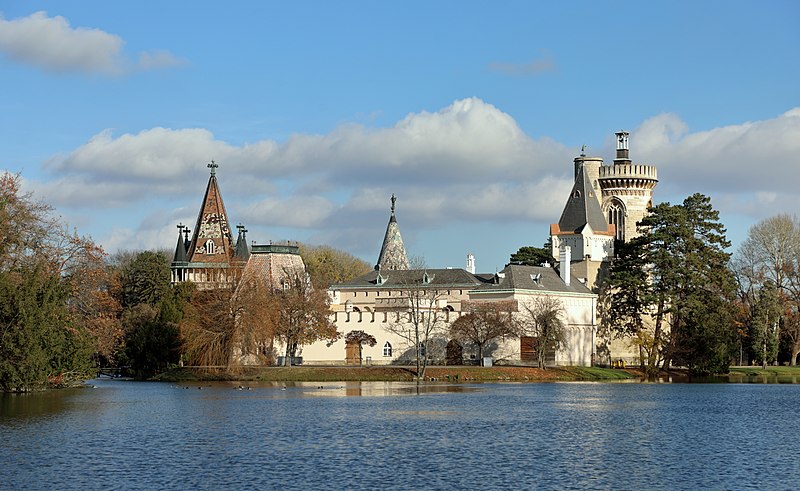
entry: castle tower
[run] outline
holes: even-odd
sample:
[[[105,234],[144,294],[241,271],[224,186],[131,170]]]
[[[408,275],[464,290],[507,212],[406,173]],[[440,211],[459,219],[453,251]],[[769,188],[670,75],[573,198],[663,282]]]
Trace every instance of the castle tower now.
[[[579,165],[575,182],[558,223],[551,225],[552,258],[563,258],[565,249],[569,249],[577,277],[585,279],[588,288],[595,288],[604,263],[613,258],[615,227],[607,223],[600,206],[600,202],[592,184],[586,166]],[[599,160],[591,158],[590,166]],[[570,273],[562,271],[562,275]],[[565,267],[562,260],[561,268]]]
[[[598,179],[602,196],[602,209],[608,222],[616,226],[616,238],[623,241],[628,240],[638,235],[636,225],[647,213],[648,208],[652,206],[652,200],[653,190],[658,182],[657,170],[655,166],[631,163],[629,149],[629,133],[625,131],[616,132],[617,141],[616,150],[616,157],[612,166],[599,166]]]
[[[194,281],[200,289],[213,288],[229,284],[231,280],[229,270],[235,251],[227,215],[219,188],[216,176],[217,165],[213,160],[208,166],[211,170],[206,190],[191,239],[188,238],[188,227],[179,226],[179,236],[182,231],[185,236],[183,240],[184,252],[181,251],[181,240],[179,239],[171,267],[173,283],[185,281]]]
[[[390,270],[408,270],[410,267],[408,259],[395,215],[395,210],[396,198],[394,193],[391,198],[391,214],[377,263],[374,269],[383,271]]]

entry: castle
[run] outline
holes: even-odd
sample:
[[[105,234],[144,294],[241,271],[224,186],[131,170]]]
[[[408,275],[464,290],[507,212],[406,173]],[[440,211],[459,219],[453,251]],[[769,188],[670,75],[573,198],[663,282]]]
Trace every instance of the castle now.
[[[392,194],[389,220],[374,271],[346,282],[330,286],[331,318],[340,333],[358,330],[374,336],[378,343],[374,347],[349,345],[342,339],[331,345],[321,342],[301,347],[298,356],[304,364],[370,363],[375,364],[403,363],[410,360],[409,342],[403,331],[412,320],[413,291],[424,291],[431,302],[419,313],[443,327],[480,305],[493,304],[502,305],[518,317],[523,308],[542,297],[555,298],[562,304],[566,336],[559,349],[548,350],[548,363],[558,365],[579,365],[608,364],[611,358],[633,361],[634,355],[624,343],[598,339],[597,294],[614,251],[614,242],[628,240],[637,234],[636,223],[644,217],[652,203],[652,192],[658,181],[656,167],[648,165],[633,164],[629,155],[628,132],[617,132],[616,157],[611,165],[605,165],[602,158],[582,155],[573,160],[575,180],[559,221],[550,227],[554,265],[531,266],[508,265],[501,272],[480,274],[474,271],[474,257],[468,255],[466,269],[410,269],[396,214],[396,197]],[[209,183],[191,240],[188,229],[179,224],[179,238],[172,266],[173,282],[194,281],[200,288],[223,287],[231,281],[237,269],[252,270],[269,277],[272,285],[278,287],[289,270],[300,272],[305,268],[295,246],[247,246],[244,226],[238,226],[239,236],[234,245],[215,175],[215,165],[212,161]],[[434,363],[478,362],[475,350],[447,337],[446,330],[440,329],[423,350]],[[493,343],[486,353],[498,362],[512,364],[532,364],[534,339],[524,337],[505,337]],[[598,355],[599,345],[612,348]]]

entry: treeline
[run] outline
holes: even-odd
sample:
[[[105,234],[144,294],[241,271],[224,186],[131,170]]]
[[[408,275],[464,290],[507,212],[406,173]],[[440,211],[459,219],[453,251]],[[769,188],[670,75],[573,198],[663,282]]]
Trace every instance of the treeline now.
[[[638,226],[640,235],[626,243],[619,243],[600,297],[600,314],[608,335],[630,339],[638,349],[643,367],[652,374],[675,365],[683,366],[698,374],[725,373],[731,364],[770,364],[784,362],[794,365],[800,350],[800,269],[797,264],[800,253],[800,226],[796,218],[784,215],[769,218],[751,228],[748,237],[733,257],[725,250],[731,246],[717,211],[712,208],[709,197],[694,193],[679,204],[662,203],[654,207]]]
[[[20,191],[20,177],[6,173],[0,176],[0,388],[4,391],[29,391],[75,384],[92,377],[99,368],[114,367],[133,377],[146,378],[182,362],[200,365],[230,365],[249,357],[268,363],[274,361],[273,339],[282,340],[290,356],[297,346],[337,334],[327,320],[328,305],[325,289],[332,282],[343,281],[370,270],[369,264],[345,253],[326,246],[301,248],[311,279],[296,277],[294,287],[284,291],[251,279],[248,288],[238,288],[243,279],[235,276],[229,288],[212,291],[198,291],[189,283],[171,286],[170,255],[167,251],[120,252],[109,258],[92,240],[69,229],[49,206]]]

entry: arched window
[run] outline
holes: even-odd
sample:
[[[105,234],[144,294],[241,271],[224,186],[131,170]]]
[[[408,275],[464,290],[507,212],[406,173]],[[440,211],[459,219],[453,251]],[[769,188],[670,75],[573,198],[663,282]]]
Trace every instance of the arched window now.
[[[204,245],[206,255],[207,254],[214,254],[215,252],[215,245],[213,241],[214,240],[209,239]]]
[[[619,200],[615,199],[610,202],[608,209],[608,224],[614,224],[616,229],[616,240],[625,241],[625,214],[624,205]]]
[[[391,357],[392,355],[392,345],[387,341],[384,346],[383,349],[383,356],[386,357]]]

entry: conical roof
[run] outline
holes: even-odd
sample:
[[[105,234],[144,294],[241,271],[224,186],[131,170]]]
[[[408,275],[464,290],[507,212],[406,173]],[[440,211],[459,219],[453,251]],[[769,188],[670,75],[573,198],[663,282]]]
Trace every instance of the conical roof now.
[[[182,262],[187,262],[186,245],[183,233],[185,227],[182,223],[178,225],[179,232],[178,235],[178,239],[173,259],[173,262],[177,263]]]
[[[209,263],[227,263],[233,255],[233,240],[229,225],[228,218],[219,188],[215,171],[218,166],[214,161],[209,165],[211,172],[207,187],[191,240],[187,255],[190,262]]]
[[[238,235],[235,247],[235,256],[237,260],[243,261],[247,261],[250,256],[250,250],[247,244],[246,234],[248,230],[241,224],[237,225]]]
[[[395,208],[396,198],[394,193],[391,198],[391,214],[377,263],[376,269],[383,271],[388,270],[408,270],[410,267],[408,259],[395,215]]]
[[[561,232],[581,233],[587,224],[591,227],[594,232],[607,232],[609,228],[596,196],[583,165],[581,165],[579,172],[558,224]]]

